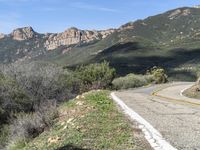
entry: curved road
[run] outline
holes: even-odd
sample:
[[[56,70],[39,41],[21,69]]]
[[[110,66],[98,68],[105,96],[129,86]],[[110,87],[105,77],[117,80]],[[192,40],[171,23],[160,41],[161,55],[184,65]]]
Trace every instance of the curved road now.
[[[122,100],[126,105],[137,113],[141,116],[147,121],[156,129],[160,132],[165,139],[167,141],[173,146],[179,150],[200,150],[200,100],[193,99],[185,97],[181,94],[183,90],[190,87],[194,83],[182,82],[173,83],[162,85],[158,85],[149,87],[130,90],[115,92],[115,95]]]

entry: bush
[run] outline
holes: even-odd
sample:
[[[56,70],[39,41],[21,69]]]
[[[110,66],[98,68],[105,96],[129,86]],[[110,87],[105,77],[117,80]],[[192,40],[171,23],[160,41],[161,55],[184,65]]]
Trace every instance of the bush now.
[[[29,99],[28,97],[17,84],[14,80],[8,77],[7,77],[1,73],[0,74],[0,123],[6,122],[6,121],[10,116],[11,112],[16,112],[25,111],[25,112],[29,110],[32,103]]]
[[[15,118],[10,123],[10,137],[9,141],[13,141],[15,143],[19,143],[18,146],[23,146],[26,138],[28,140],[37,136],[46,128],[50,127],[54,122],[54,118],[56,118],[58,114],[56,107],[56,102],[60,102],[74,96],[73,92],[74,81],[70,84],[66,84],[66,79],[70,81],[72,76],[71,73],[54,64],[32,62],[25,64],[15,64],[3,66],[0,66],[0,126],[0,132],[4,138],[5,133],[1,132],[1,128],[3,128],[3,124],[8,124],[10,119]],[[0,145],[4,146],[2,141]]]
[[[75,75],[80,81],[80,91],[83,92],[93,89],[104,89],[110,86],[114,78],[116,73],[115,74],[115,69],[109,67],[109,63],[104,61],[103,63],[97,64],[91,64],[86,66],[82,66],[78,67],[75,71]]]
[[[154,83],[158,84],[165,83],[168,81],[168,76],[166,74],[164,69],[163,68],[155,67],[157,66],[154,67],[147,71],[147,75],[152,75],[153,77]]]
[[[6,145],[8,141],[9,133],[9,125],[5,124],[6,125],[0,125],[0,149],[3,149]]]
[[[117,90],[122,89],[134,88],[139,87],[150,84],[151,83],[158,84],[162,83],[166,83],[168,81],[167,78],[168,78],[166,74],[164,69],[156,67],[153,67],[153,68],[147,71],[146,75],[143,75],[129,74],[124,77],[120,77],[113,80],[112,85],[113,83],[113,88]]]
[[[28,99],[31,103],[28,108],[30,112],[31,111],[35,111],[34,110],[35,105],[38,105],[43,101],[55,99],[58,101],[62,101],[72,97],[72,88],[63,81],[65,81],[64,77],[65,75],[65,78],[69,78],[70,74],[67,70],[63,70],[62,67],[53,64],[49,64],[36,62],[30,62],[32,63],[24,64],[15,64],[7,66],[0,68],[5,76],[6,76],[13,80],[18,87],[16,88],[21,90],[26,95],[27,95]],[[6,86],[9,83],[5,83]],[[21,111],[24,111],[22,107]],[[25,102],[25,100],[22,101]],[[19,98],[19,93],[18,96]]]
[[[40,118],[41,118],[42,121],[45,126],[45,127],[49,127],[53,125],[54,121],[54,119],[58,117],[59,115],[59,111],[58,113],[56,101],[49,100],[49,101],[42,102],[39,106],[40,107],[35,108],[37,116]]]
[[[13,145],[13,143],[24,142],[22,141],[27,142],[31,139],[36,137],[37,136],[45,130],[45,128],[48,128],[53,125],[54,119],[58,117],[58,112],[57,110],[55,101],[50,101],[42,104],[41,105],[37,110],[35,113],[28,113],[30,114],[25,113],[21,113],[17,115],[16,119],[15,119],[11,122],[10,129],[10,141],[12,141],[11,145]]]
[[[152,76],[150,75],[140,75],[132,74],[128,74],[128,75],[124,77],[120,77],[113,80],[112,85],[113,83],[113,88],[117,90],[122,89],[134,88],[143,86],[148,84],[152,82]]]

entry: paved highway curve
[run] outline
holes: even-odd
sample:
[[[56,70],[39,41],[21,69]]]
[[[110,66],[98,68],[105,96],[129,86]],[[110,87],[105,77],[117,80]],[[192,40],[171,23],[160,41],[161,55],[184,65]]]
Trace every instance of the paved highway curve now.
[[[115,95],[119,98],[130,108],[141,116],[153,126],[154,128],[160,132],[167,142],[169,142],[171,145],[179,150],[200,150],[200,100],[193,99],[185,97],[181,94],[183,90],[190,87],[194,83],[182,82],[178,82],[172,83],[162,85],[158,85],[136,89],[115,92]]]

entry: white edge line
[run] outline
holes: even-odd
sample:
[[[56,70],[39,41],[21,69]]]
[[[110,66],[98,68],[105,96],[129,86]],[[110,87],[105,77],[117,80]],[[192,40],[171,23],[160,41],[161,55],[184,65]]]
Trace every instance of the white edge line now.
[[[124,113],[130,116],[130,118],[138,122],[139,123],[139,127],[142,131],[144,133],[145,137],[150,144],[154,150],[178,150],[175,148],[167,142],[157,130],[149,123],[138,114],[135,112],[124,103],[121,99],[116,96],[114,92],[112,92],[111,95],[112,99],[123,109]]]

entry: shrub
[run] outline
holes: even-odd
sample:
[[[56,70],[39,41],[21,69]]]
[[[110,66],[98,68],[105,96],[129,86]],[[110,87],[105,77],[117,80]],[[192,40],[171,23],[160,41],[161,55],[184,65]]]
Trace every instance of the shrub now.
[[[19,147],[23,145],[23,140],[27,139],[28,140],[40,134],[46,128],[50,127],[54,123],[54,119],[58,114],[56,107],[56,103],[74,96],[72,93],[73,92],[74,81],[70,84],[65,84],[66,78],[71,81],[71,73],[67,71],[56,65],[45,63],[32,62],[25,64],[14,64],[6,66],[0,66],[0,126],[0,131],[2,127],[2,124],[7,124],[11,118],[15,118],[10,123],[10,128],[11,134],[9,141],[17,142]],[[0,145],[5,146],[1,142]],[[3,136],[3,132],[0,132]]]
[[[8,117],[10,117],[11,112],[15,112],[26,111],[30,109],[31,102],[28,97],[17,84],[14,80],[2,74],[0,74],[0,122],[6,121]]]
[[[140,75],[132,74],[128,74],[128,75],[124,77],[120,77],[113,80],[112,85],[113,83],[113,88],[117,90],[122,89],[134,88],[143,86],[148,84],[151,83],[152,79],[152,76],[148,75]]]
[[[35,108],[37,116],[40,118],[41,118],[42,121],[45,126],[45,127],[49,127],[53,125],[54,121],[54,119],[58,117],[59,114],[57,109],[56,102],[54,99],[53,101],[51,100],[43,102],[38,106],[40,107]]]
[[[31,139],[35,137],[40,133],[42,132],[44,128],[42,120],[37,114],[33,113],[28,114],[26,113],[21,113],[17,115],[17,119],[14,120],[11,125],[11,135],[12,140],[27,140]]]
[[[6,145],[8,141],[9,133],[9,125],[5,124],[6,125],[0,125],[0,149],[3,149]]]
[[[166,74],[164,69],[156,67],[154,67],[147,71],[146,75],[143,75],[129,74],[124,77],[121,77],[114,79],[115,80],[111,83],[113,84],[113,88],[117,90],[122,89],[134,88],[139,87],[150,84],[151,83],[158,84],[162,83],[166,83],[168,81],[167,78],[168,78]]]
[[[149,75],[152,75],[153,77],[154,83],[158,84],[165,83],[169,80],[167,79],[168,77],[166,74],[164,69],[163,68],[155,67],[157,66],[154,67],[147,71],[148,76]]]
[[[21,113],[17,115],[16,119],[13,119],[10,126],[10,141],[12,141],[11,145],[13,145],[13,143],[24,142],[22,141],[26,142],[33,138],[34,138],[44,131],[46,129],[44,128],[49,128],[54,123],[54,119],[58,117],[58,112],[57,110],[55,101],[49,101],[40,105],[40,107],[35,110],[38,110],[34,113]]]
[[[68,88],[64,85],[62,81],[61,82],[62,77],[65,73],[62,68],[56,65],[50,64],[33,63],[29,64],[26,64],[25,67],[27,67],[20,70],[19,68],[19,72],[17,76],[18,78],[16,79],[20,85],[20,86],[24,87],[24,91],[29,94],[31,98],[34,99],[34,103],[39,103],[44,100],[55,99],[61,102],[64,98],[65,100],[69,94]]]
[[[2,70],[4,75],[5,75],[13,79],[23,92],[29,97],[32,102],[31,107],[32,108],[28,110],[34,111],[33,110],[34,105],[38,105],[42,101],[53,99],[57,99],[55,100],[60,101],[70,98],[72,94],[71,87],[68,87],[63,81],[63,76],[66,76],[67,79],[70,74],[67,70],[63,70],[62,67],[53,64],[34,62],[30,62],[32,63],[22,64],[15,64],[7,66],[5,66]]]
[[[78,67],[75,71],[75,76],[81,81],[80,86],[80,91],[83,92],[93,89],[103,89],[108,87],[111,86],[112,80],[114,79],[115,75],[115,69],[109,67],[109,63],[105,61],[103,63],[97,64],[91,64],[86,66],[82,66]]]

